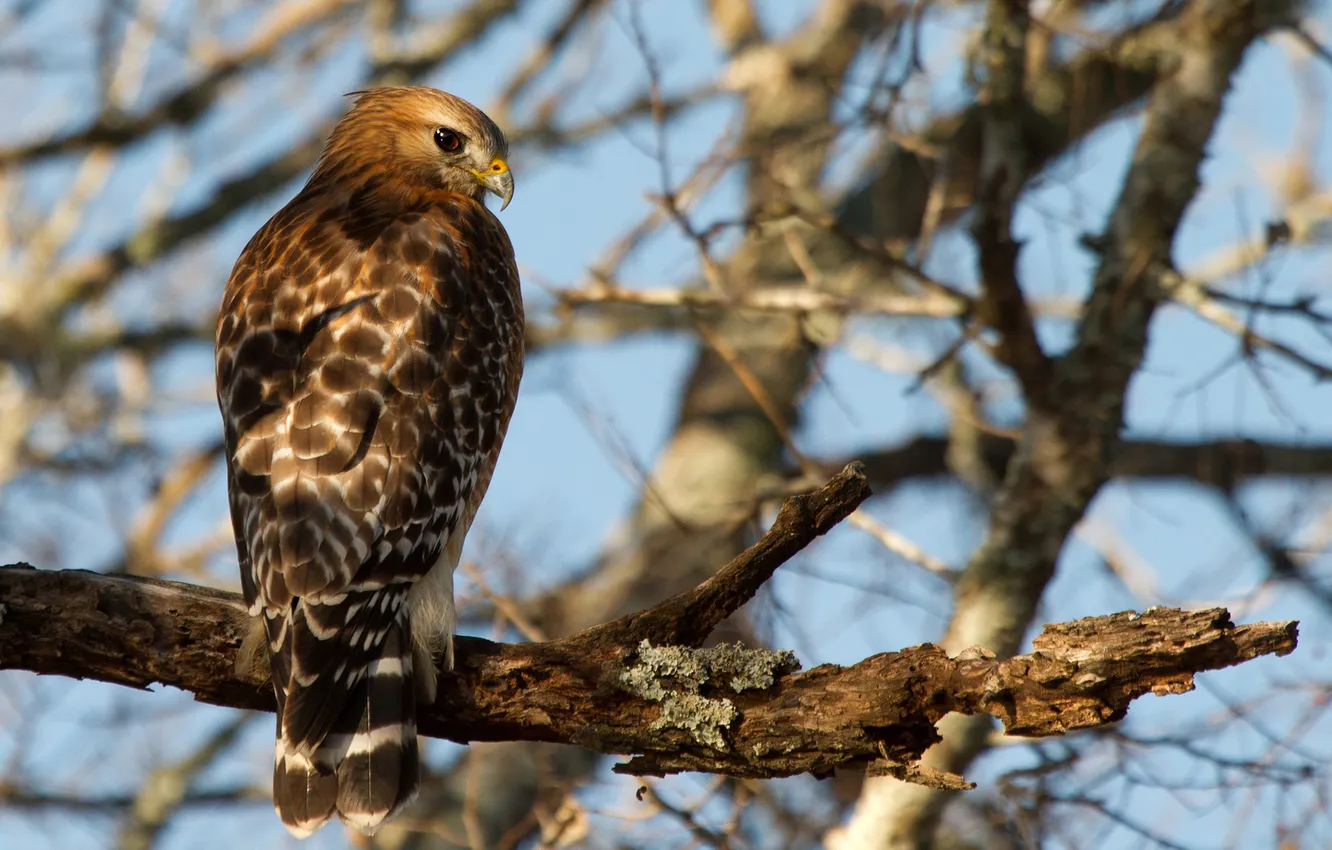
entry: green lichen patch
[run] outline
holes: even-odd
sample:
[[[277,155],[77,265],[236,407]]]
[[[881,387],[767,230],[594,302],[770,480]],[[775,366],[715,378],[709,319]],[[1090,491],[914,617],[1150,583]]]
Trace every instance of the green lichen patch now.
[[[653,730],[672,728],[686,730],[700,744],[724,751],[728,746],[722,734],[736,719],[738,713],[730,698],[704,696],[701,692],[704,687],[715,689],[725,688],[737,693],[752,689],[762,689],[772,686],[779,674],[800,669],[793,652],[744,648],[740,643],[699,649],[671,646],[655,647],[644,639],[637,649],[637,663],[621,672],[618,683],[628,692],[661,705],[661,715],[652,725]]]

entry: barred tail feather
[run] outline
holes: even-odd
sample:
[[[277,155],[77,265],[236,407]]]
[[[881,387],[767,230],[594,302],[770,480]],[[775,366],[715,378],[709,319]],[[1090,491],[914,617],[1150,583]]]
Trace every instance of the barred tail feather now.
[[[335,815],[361,833],[372,834],[416,797],[421,776],[416,725],[416,697],[411,630],[404,607],[374,601],[372,608],[388,614],[392,619],[365,633],[364,652],[353,662],[348,652],[334,669],[325,668],[313,679],[299,661],[294,665],[275,663],[275,671],[290,672],[286,678],[275,675],[274,682],[286,680],[288,688],[278,687],[279,718],[273,790],[275,808],[291,834],[306,838]],[[301,626],[304,618],[298,617],[292,621]],[[294,634],[304,637],[299,627]]]
[[[362,701],[363,710],[355,733],[351,736],[337,768],[338,789],[336,806],[340,819],[364,834],[372,834],[416,797],[420,781],[420,768],[416,722],[416,705],[410,636],[399,631],[390,642],[385,656],[371,664]]]
[[[298,838],[308,837],[326,823],[334,813],[338,790],[337,775],[319,768],[308,757],[287,748],[287,744],[279,734],[274,768],[273,795],[275,809],[288,831]]]

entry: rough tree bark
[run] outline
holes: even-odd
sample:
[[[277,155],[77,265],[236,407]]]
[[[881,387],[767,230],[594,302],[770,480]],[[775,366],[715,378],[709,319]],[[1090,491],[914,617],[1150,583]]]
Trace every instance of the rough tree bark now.
[[[870,492],[861,468],[852,464],[817,492],[787,499],[770,531],[704,583],[655,606],[557,641],[512,645],[459,637],[456,674],[444,677],[438,701],[418,721],[422,734],[462,741],[533,741],[571,744],[601,753],[634,756],[616,770],[634,775],[661,775],[690,770],[751,778],[830,773],[838,767],[855,766],[940,790],[969,788],[963,778],[918,764],[924,751],[940,739],[934,725],[948,712],[999,717],[1011,735],[1046,736],[1120,720],[1136,696],[1188,691],[1194,673],[1233,665],[1266,654],[1287,655],[1297,644],[1296,622],[1235,626],[1221,608],[1197,612],[1163,609],[1091,618],[1048,627],[1031,654],[1000,660],[979,649],[952,656],[930,644],[874,656],[850,667],[824,665],[800,673],[792,654],[724,645],[700,648],[718,624],[750,599],[779,566],[847,516]],[[0,571],[0,668],[93,679],[144,689],[157,682],[189,691],[199,701],[228,707],[272,711],[273,698],[262,671],[238,670],[234,659],[247,629],[245,606],[236,594],[169,581],[77,571],[41,571],[17,564]]]

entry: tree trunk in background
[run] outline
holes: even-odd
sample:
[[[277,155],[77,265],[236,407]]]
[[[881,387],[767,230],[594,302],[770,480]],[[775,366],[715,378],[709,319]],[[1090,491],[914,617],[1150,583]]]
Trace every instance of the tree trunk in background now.
[[[1142,133],[1123,189],[1103,239],[1101,262],[1073,350],[1056,361],[1054,396],[1059,406],[1044,409],[1028,392],[1028,411],[1019,446],[1000,488],[985,540],[970,560],[956,588],[956,606],[940,644],[952,654],[977,645],[1005,657],[1018,653],[1066,540],[1105,481],[1123,423],[1127,385],[1144,358],[1148,327],[1156,307],[1166,297],[1174,233],[1199,187],[1198,173],[1233,74],[1253,40],[1294,12],[1290,4],[1267,4],[1260,17],[1257,3],[1197,0],[1183,7],[1174,29],[1178,54],[1173,72],[1156,83],[1148,98]],[[849,824],[829,835],[829,850],[914,850],[934,845],[944,808],[954,794],[908,785],[888,776],[867,780]],[[988,718],[950,715],[937,725],[943,740],[927,753],[925,763],[937,769],[961,774],[983,750],[993,724]],[[992,0],[992,20],[1009,16],[1018,4]]]

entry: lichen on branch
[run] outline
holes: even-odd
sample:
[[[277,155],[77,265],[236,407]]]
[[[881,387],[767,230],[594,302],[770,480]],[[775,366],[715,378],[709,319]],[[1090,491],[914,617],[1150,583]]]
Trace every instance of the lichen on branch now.
[[[738,716],[734,703],[726,696],[707,696],[702,693],[703,687],[724,688],[736,693],[751,689],[763,690],[772,686],[778,675],[800,669],[794,652],[744,648],[740,643],[698,649],[674,646],[655,647],[645,638],[638,647],[636,662],[619,674],[619,685],[631,694],[661,706],[661,715],[649,726],[652,731],[675,728],[687,730],[698,743],[721,750],[729,749],[724,734]]]

